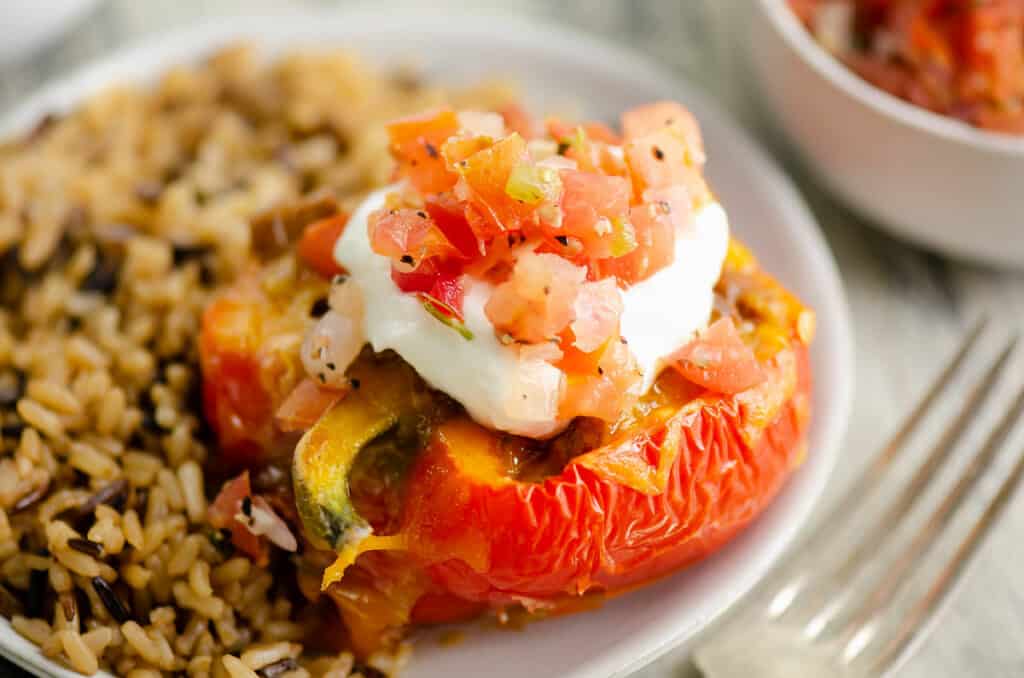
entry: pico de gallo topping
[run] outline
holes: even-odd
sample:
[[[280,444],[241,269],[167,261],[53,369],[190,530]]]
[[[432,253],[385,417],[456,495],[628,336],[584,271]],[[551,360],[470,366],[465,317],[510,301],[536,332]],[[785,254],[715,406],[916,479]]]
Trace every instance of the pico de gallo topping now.
[[[705,154],[698,126],[690,111],[675,102],[660,102],[628,111],[621,118],[621,134],[600,123],[573,124],[553,117],[540,126],[521,107],[508,108],[504,114],[440,109],[388,124],[389,149],[396,163],[395,185],[378,207],[352,228],[366,228],[371,253],[390,261],[390,279],[401,292],[418,300],[423,312],[453,330],[452,340],[474,341],[476,334],[467,324],[464,305],[468,284],[488,285],[483,311],[489,324],[485,329],[527,363],[546,362],[557,370],[532,380],[543,386],[523,389],[521,399],[556,404],[556,409],[534,409],[532,416],[566,422],[579,415],[611,420],[637,396],[644,374],[620,329],[624,306],[623,294],[676,262],[677,241],[702,207],[714,201],[702,175]],[[340,376],[366,339],[354,329],[350,338],[343,335],[334,303],[315,334],[322,339],[306,364],[311,376],[328,385],[331,375]],[[333,274],[344,269],[329,255],[345,243],[325,243],[325,233],[338,240],[347,223],[343,216],[310,225],[297,250],[315,270]],[[702,325],[691,328],[670,350],[679,349]],[[701,284],[708,299],[718,271]],[[335,369],[325,369],[318,355],[330,356]],[[723,256],[727,236],[722,232],[719,248]],[[334,337],[332,347],[322,337]]]

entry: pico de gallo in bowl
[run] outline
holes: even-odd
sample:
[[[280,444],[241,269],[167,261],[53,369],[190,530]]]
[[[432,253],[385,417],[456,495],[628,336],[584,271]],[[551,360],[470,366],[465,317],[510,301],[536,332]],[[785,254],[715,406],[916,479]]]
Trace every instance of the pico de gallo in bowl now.
[[[1024,136],[1024,3],[1019,0],[987,0],[980,2],[949,0],[788,0],[792,9],[822,45],[868,82],[898,97],[930,111],[955,118],[982,129]]]
[[[729,541],[764,509],[803,459],[811,409],[808,349],[814,335],[814,314],[770,276],[730,233],[728,216],[704,178],[705,150],[697,121],[684,106],[667,100],[626,111],[618,126],[534,118],[515,104],[497,112],[434,110],[387,125],[395,180],[348,211],[296,210],[309,216],[278,223],[278,252],[252,266],[205,310],[200,341],[205,413],[222,446],[222,464],[233,472],[210,511],[214,527],[229,530],[234,547],[265,563],[271,548],[297,553],[302,595],[334,601],[353,649],[365,655],[397,642],[412,627],[516,609],[537,616],[579,609],[581,597],[622,592],[703,559]],[[255,490],[249,474],[269,468],[291,477],[291,484],[265,493]]]

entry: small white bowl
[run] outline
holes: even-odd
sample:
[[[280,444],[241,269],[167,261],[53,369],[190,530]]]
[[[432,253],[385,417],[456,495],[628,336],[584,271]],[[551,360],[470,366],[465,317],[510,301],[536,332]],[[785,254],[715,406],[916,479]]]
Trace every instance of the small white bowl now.
[[[822,49],[790,10],[786,0],[758,0],[752,4],[751,61],[763,98],[779,125],[823,182],[848,204],[895,233],[945,253],[1012,267],[1024,267],[1024,139],[985,131],[911,105],[867,83]]]

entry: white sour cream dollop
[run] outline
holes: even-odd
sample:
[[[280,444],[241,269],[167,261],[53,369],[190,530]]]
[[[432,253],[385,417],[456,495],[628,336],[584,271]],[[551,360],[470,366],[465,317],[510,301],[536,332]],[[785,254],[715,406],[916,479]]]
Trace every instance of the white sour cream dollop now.
[[[517,348],[501,344],[483,310],[494,286],[484,281],[465,278],[464,320],[474,339],[468,340],[427,313],[416,296],[404,294],[390,278],[390,260],[371,251],[367,225],[369,213],[384,206],[389,187],[371,194],[352,216],[334,250],[334,259],[347,270],[363,295],[363,333],[375,351],[395,350],[427,383],[458,401],[476,421],[490,428],[535,438],[551,436],[565,427],[568,421],[558,417],[560,385],[565,376],[559,369],[540,359],[522,359]],[[729,244],[729,225],[724,209],[716,202],[703,207],[676,241],[675,263],[623,292],[621,331],[643,372],[642,390],[647,391],[664,365],[664,359],[686,343],[709,322],[714,291]]]

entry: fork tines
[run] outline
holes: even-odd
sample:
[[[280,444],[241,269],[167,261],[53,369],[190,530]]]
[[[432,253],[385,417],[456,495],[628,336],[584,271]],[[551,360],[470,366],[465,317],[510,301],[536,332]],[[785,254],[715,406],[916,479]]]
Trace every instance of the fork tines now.
[[[1016,461],[994,496],[984,501],[985,506],[951,554],[939,552],[937,545],[960,529],[973,498],[983,496],[980,481],[995,467],[1024,411],[1024,386],[1006,401],[996,398],[1019,342],[1016,334],[986,359],[984,372],[969,390],[955,386],[966,365],[980,360],[988,322],[984,319],[977,324],[914,409],[866,470],[855,480],[808,538],[757,588],[749,609],[764,623],[790,629],[799,643],[827,649],[835,663],[881,676],[901,664],[934,621],[984,539],[1011,500],[1024,475],[1024,449],[1015,450]],[[896,463],[916,450],[911,441],[925,434],[922,425],[931,414],[950,404],[957,408],[918,462],[913,460],[913,469],[895,492],[882,497],[881,488],[897,482]],[[1001,414],[983,442],[957,455],[973,425],[997,410]],[[943,488],[939,479],[961,463],[949,489]],[[925,516],[918,524],[911,518],[923,512]],[[874,519],[863,517],[869,513],[878,513]]]

